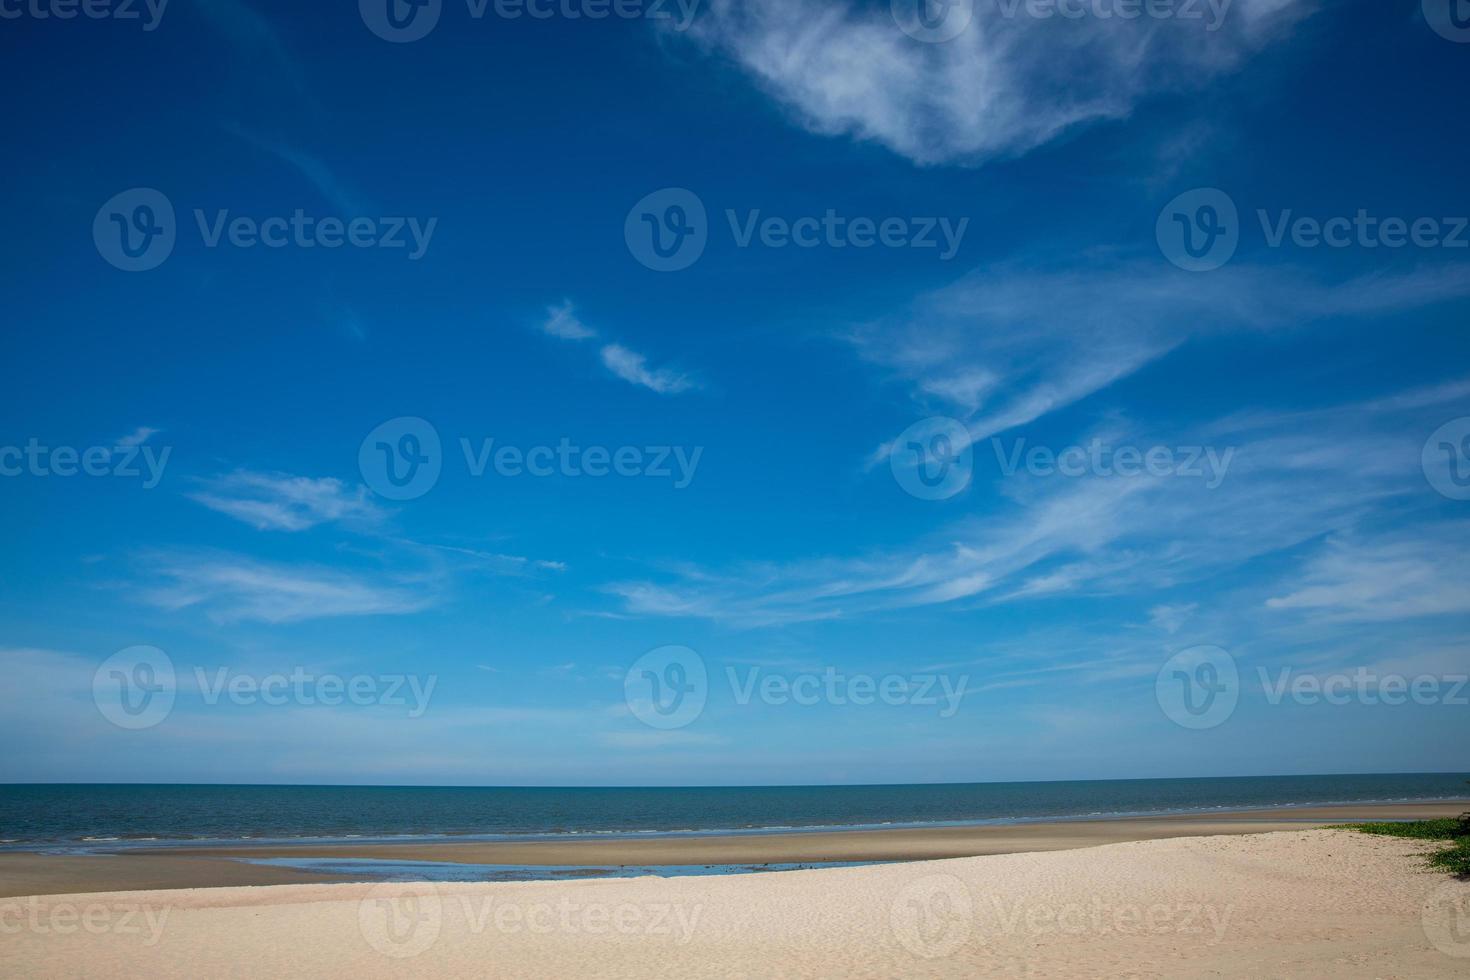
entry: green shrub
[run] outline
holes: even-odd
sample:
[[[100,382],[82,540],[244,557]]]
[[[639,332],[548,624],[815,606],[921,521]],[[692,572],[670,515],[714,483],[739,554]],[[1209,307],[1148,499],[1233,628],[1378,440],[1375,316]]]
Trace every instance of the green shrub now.
[[[1422,840],[1452,842],[1452,846],[1437,851],[1426,858],[1430,866],[1462,876],[1470,876],[1470,812],[1458,818],[1445,818],[1430,820],[1398,822],[1379,822],[1339,825],[1332,829],[1349,829],[1364,833]]]

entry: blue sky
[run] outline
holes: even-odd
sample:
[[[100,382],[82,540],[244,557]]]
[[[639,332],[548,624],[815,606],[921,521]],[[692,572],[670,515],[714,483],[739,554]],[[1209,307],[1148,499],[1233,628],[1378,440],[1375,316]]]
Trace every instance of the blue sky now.
[[[1470,670],[1470,506],[1457,479],[1470,467],[1470,265],[1463,100],[1470,48],[1429,3],[1248,0],[1123,21],[1102,1],[1071,18],[980,0],[954,37],[932,41],[890,6],[766,0],[627,7],[646,16],[591,18],[584,2],[516,18],[446,0],[425,37],[390,41],[368,28],[377,8],[245,0],[172,0],[156,19],[38,17],[30,6],[0,25],[8,106],[1,447],[103,448],[108,473],[135,457],[140,475],[65,475],[2,453],[0,633],[3,780],[599,784],[894,782],[1463,769],[1470,718],[1456,680]],[[380,699],[343,705],[208,696],[224,677],[412,678],[434,687],[422,712]],[[1155,689],[1172,656],[1202,646],[1226,650],[1239,675],[1230,717],[1205,729],[1176,724]],[[740,698],[743,683],[828,674],[964,684],[957,706]],[[137,730],[113,725],[93,690],[108,657],[139,645],[163,650],[174,673],[168,716]],[[673,728],[650,725],[633,691],[644,654],[673,644],[694,651],[707,676],[697,718]],[[1435,694],[1404,704],[1268,696],[1285,676],[1431,679]],[[628,450],[624,475],[580,475],[473,464],[489,441],[547,463],[560,445]],[[425,445],[409,419],[423,419],[440,442],[433,485],[400,500],[372,460]],[[1044,461],[1094,442],[1104,450],[1165,448],[1173,469],[1128,475],[1088,462],[1069,476]],[[369,248],[287,236],[280,247],[242,243],[299,213],[311,221],[361,219]],[[172,247],[135,272],[108,236],[167,223]],[[938,493],[916,478],[914,444],[969,455]],[[657,270],[651,229],[688,249]],[[1211,244],[1200,270],[1171,228]],[[1180,473],[1196,450],[1223,472]],[[1395,247],[1385,218],[1419,231]],[[1327,245],[1301,219],[1337,225]]]

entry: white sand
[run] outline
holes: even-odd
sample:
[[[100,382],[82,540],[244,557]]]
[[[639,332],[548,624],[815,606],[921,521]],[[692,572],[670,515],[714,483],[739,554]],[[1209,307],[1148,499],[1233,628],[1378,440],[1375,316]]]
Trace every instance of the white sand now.
[[[998,855],[858,868],[715,877],[460,885],[288,885],[0,899],[0,973],[7,977],[581,977],[1260,977],[1403,978],[1470,977],[1470,884],[1421,868],[1426,844],[1341,831],[1316,830],[1119,843],[1062,852]]]

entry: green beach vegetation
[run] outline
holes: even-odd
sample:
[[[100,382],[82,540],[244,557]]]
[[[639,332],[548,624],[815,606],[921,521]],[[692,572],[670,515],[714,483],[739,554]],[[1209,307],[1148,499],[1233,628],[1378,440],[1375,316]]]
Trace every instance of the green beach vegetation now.
[[[1470,810],[1457,817],[1416,821],[1394,822],[1374,822],[1338,825],[1338,829],[1351,829],[1364,833],[1432,841],[1450,842],[1451,846],[1445,847],[1429,855],[1427,859],[1430,866],[1458,875],[1470,877]]]

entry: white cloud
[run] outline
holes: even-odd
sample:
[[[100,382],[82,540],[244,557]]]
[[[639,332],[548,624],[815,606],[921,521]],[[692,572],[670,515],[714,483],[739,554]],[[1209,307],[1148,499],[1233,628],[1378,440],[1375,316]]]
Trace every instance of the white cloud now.
[[[1212,31],[1209,20],[1145,17],[1132,20],[1026,16],[1024,6],[1012,17],[1010,0],[976,0],[969,28],[945,43],[921,43],[900,31],[887,2],[862,7],[817,0],[715,0],[691,33],[713,51],[730,56],[811,131],[875,141],[919,163],[972,162],[1026,152],[1081,124],[1127,117],[1137,104],[1157,93],[1199,88],[1235,69],[1256,50],[1282,36],[1316,5],[1312,0],[1235,0]]]
[[[648,367],[646,357],[614,342],[601,348],[601,355],[604,365],[615,375],[631,383],[645,387],[660,394],[676,394],[695,387],[694,382],[684,375],[668,369],[656,369]]]
[[[155,562],[154,571],[164,582],[144,589],[139,598],[151,605],[171,611],[197,607],[221,622],[252,621],[279,623],[340,616],[402,614],[420,611],[431,606],[437,597],[420,583],[385,582],[363,575],[305,565],[272,564],[235,555],[210,553],[161,556]]]
[[[276,473],[268,474],[242,470],[207,481],[207,490],[187,495],[198,503],[262,530],[302,531],[326,522],[349,520],[369,522],[379,519],[381,513],[371,501],[365,487],[350,488],[336,478],[309,478]]]
[[[546,319],[539,328],[548,335],[564,339],[577,340],[589,339],[596,336],[595,331],[585,325],[575,314],[571,301],[565,301],[559,306],[548,307]]]
[[[1366,276],[1339,283],[1320,283],[1295,270],[1270,270],[1236,264],[1203,276],[1182,272],[1159,260],[1118,263],[1066,271],[991,269],[972,273],[950,285],[919,297],[903,314],[857,328],[847,335],[862,357],[885,368],[948,411],[965,415],[975,441],[1024,424],[1078,401],[1138,371],[1196,336],[1217,332],[1294,329],[1328,317],[1361,317],[1382,312],[1414,309],[1446,299],[1470,295],[1470,280],[1455,268]],[[887,445],[879,447],[874,463],[887,458]]]
[[[1115,446],[1202,445],[1236,449],[1227,477],[1212,489],[1203,478],[1141,475],[1029,476],[1022,472],[996,485],[1014,506],[999,506],[983,518],[956,522],[924,541],[876,554],[670,575],[669,580],[617,582],[607,587],[631,614],[702,618],[744,627],[768,626],[959,601],[1002,603],[1062,594],[1151,596],[1361,524],[1388,503],[1432,505],[1419,468],[1418,443],[1453,402],[1463,407],[1464,387],[1453,383],[1363,404],[1282,416],[1227,420],[1191,433],[1167,435],[1127,430],[1110,433],[1105,441]],[[1322,589],[1282,600],[1299,607],[1325,603],[1344,592],[1340,577],[1322,573]],[[1187,605],[1154,609],[1155,624],[1180,629],[1192,611]],[[976,473],[999,479],[988,441],[976,447]],[[1448,601],[1435,589],[1436,599],[1418,595],[1417,606],[1442,606]],[[1464,531],[1441,529],[1441,536],[1464,543]],[[1416,604],[1399,600],[1392,607],[1409,610]]]
[[[1155,606],[1149,611],[1151,625],[1171,635],[1177,633],[1184,624],[1195,612],[1198,608],[1198,603],[1184,603],[1180,604]]]
[[[118,438],[114,444],[117,448],[129,449],[143,445],[154,435],[158,433],[159,429],[144,426],[140,426],[131,433]]]
[[[601,346],[600,356],[603,363],[614,375],[633,384],[645,387],[660,394],[676,394],[698,386],[688,375],[667,368],[657,369],[649,366],[646,356],[615,342]],[[548,307],[546,320],[540,324],[540,330],[549,336],[576,341],[594,338],[599,334],[576,317],[571,300],[565,300],[561,305]]]
[[[1470,612],[1470,565],[1464,561],[1465,542],[1470,539],[1470,524],[1460,522],[1365,538],[1353,534],[1334,537],[1308,562],[1302,576],[1293,579],[1288,593],[1267,600],[1266,607],[1275,610],[1306,610],[1324,614],[1331,618],[1355,621],[1373,621]]]

